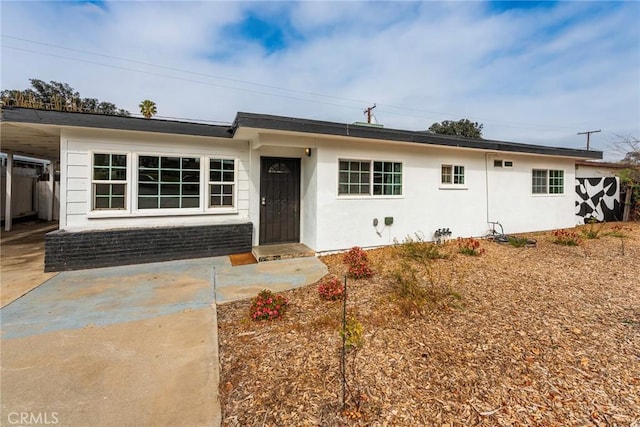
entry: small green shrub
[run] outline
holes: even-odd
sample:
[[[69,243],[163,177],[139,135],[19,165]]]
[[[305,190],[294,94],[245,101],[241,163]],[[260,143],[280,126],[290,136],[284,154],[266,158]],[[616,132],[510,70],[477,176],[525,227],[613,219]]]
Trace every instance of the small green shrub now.
[[[400,243],[396,242],[396,252],[399,257],[416,261],[424,262],[428,260],[441,259],[446,258],[446,255],[441,253],[438,245],[424,241],[417,233],[415,239],[408,236]]]
[[[348,266],[348,275],[356,279],[367,278],[373,275],[373,271],[369,266],[369,260],[365,251],[361,248],[356,246],[350,249],[344,256],[344,261]]]
[[[605,236],[609,236],[621,238],[625,238],[629,236],[625,233],[625,230],[631,230],[629,229],[625,229],[620,225],[616,225],[612,227],[611,228],[608,232],[604,233]]]
[[[458,252],[462,254],[473,256],[478,256],[486,252],[484,248],[480,248],[480,242],[473,238],[467,238],[465,239],[461,238],[457,238],[458,246]]]
[[[282,317],[288,308],[289,303],[287,298],[280,294],[274,294],[271,290],[265,289],[258,294],[258,296],[253,299],[250,309],[250,313],[251,319],[255,321],[264,320],[273,320]]]
[[[577,233],[571,231],[563,230],[555,230],[551,233],[554,237],[552,242],[559,245],[568,246],[577,246],[581,244],[581,240]]]
[[[341,328],[340,333],[341,337],[345,338],[346,349],[349,350],[357,349],[361,348],[364,342],[364,328],[361,322],[357,320],[355,316],[351,315],[346,319],[346,326],[344,332]]]
[[[586,227],[581,230],[584,237],[588,239],[597,239],[601,237],[601,233],[605,224],[604,222],[599,222],[595,217],[591,217],[585,220]]]
[[[345,290],[344,285],[337,277],[333,276],[329,276],[321,281],[318,287],[318,292],[320,297],[324,300],[330,301],[341,300],[344,296],[344,292]]]
[[[508,242],[510,245],[518,248],[526,246],[528,242],[528,239],[526,238],[514,236],[509,236],[508,238]]]

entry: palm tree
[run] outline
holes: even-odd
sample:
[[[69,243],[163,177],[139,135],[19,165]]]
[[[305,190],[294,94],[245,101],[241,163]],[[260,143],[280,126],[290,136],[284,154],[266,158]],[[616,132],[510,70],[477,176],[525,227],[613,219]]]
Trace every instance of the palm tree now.
[[[150,100],[146,99],[139,104],[140,109],[143,116],[148,119],[157,114],[157,110],[155,102],[154,102]]]

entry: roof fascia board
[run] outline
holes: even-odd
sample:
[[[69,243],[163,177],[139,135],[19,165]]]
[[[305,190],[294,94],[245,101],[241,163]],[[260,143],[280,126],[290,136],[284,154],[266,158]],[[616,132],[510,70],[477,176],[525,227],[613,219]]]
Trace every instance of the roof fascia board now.
[[[263,131],[269,130],[285,132],[292,132],[304,135],[312,134],[316,136],[332,136],[385,141],[389,142],[432,145],[437,146],[503,152],[540,155],[578,159],[602,159],[602,152],[527,144],[499,141],[474,139],[431,134],[432,133],[390,129],[299,119],[239,112],[234,123],[234,128],[254,128]]]
[[[228,126],[213,125],[189,122],[185,122],[154,119],[148,119],[110,115],[104,115],[87,113],[69,112],[8,107],[3,107],[0,121],[8,123],[24,123],[50,125],[65,127],[74,127],[133,131],[211,137],[232,138],[232,134]]]

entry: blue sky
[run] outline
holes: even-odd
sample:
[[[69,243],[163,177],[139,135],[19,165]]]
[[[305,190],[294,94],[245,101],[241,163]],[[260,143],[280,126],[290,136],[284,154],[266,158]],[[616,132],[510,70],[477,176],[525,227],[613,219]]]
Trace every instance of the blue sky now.
[[[362,109],[376,102],[376,118],[387,127],[420,130],[435,122],[465,118],[484,123],[485,138],[579,148],[585,146],[585,138],[576,132],[603,129],[592,137],[592,147],[606,151],[618,135],[640,137],[640,2],[578,2],[574,1],[506,2],[111,2],[0,2],[2,33],[1,89],[27,88],[29,78],[67,82],[85,97],[98,97],[138,114],[138,103],[146,98],[156,101],[159,116],[231,122],[237,110],[345,122],[363,121]]]

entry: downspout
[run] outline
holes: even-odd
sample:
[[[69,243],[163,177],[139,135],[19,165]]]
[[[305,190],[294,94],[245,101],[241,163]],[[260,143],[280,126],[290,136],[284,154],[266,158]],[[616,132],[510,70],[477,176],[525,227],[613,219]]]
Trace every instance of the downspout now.
[[[486,202],[486,221],[488,226],[490,219],[489,198],[489,184],[488,165],[488,161],[490,153],[485,153],[485,180]]]

